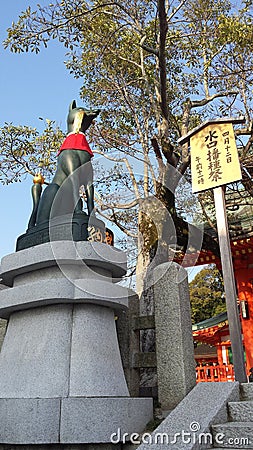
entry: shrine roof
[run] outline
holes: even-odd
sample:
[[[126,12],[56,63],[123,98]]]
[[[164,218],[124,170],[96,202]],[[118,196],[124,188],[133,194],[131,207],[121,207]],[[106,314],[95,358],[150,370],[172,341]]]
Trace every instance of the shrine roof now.
[[[213,317],[200,322],[192,325],[192,331],[195,331],[205,329],[216,326],[223,323],[223,322],[227,321],[227,312],[223,312]]]
[[[244,262],[247,258],[248,263],[253,263],[253,198],[244,190],[238,191],[229,191],[226,195],[226,200],[228,220],[230,238],[232,255],[237,266]],[[189,267],[194,265],[215,264],[220,265],[220,258],[211,251],[211,249],[206,248],[199,251],[187,249],[186,253],[178,251],[174,259],[176,261],[184,267]],[[209,237],[213,241],[218,242],[218,237],[216,229],[211,227],[207,222],[201,225],[205,235]],[[209,216],[215,225],[216,220],[214,215],[214,211],[210,207]]]
[[[253,198],[244,190],[232,191],[228,191],[226,194],[226,206],[228,221],[230,237],[232,241],[240,239],[246,239],[253,236]],[[204,224],[205,232],[214,238],[218,237],[217,236],[216,230],[212,228],[206,223]]]
[[[227,314],[226,312],[206,320],[193,325],[192,328],[192,332],[194,341],[204,342],[211,345],[214,345],[221,342],[225,343],[226,342],[231,342],[224,339],[229,338],[229,332]]]
[[[178,144],[182,145],[191,140],[189,139],[208,125],[217,124],[215,123],[220,124],[229,123],[238,124],[245,123],[245,117],[241,116],[243,117],[234,118],[230,117],[226,117],[215,119],[208,120],[199,125],[191,130],[185,135],[178,139]]]

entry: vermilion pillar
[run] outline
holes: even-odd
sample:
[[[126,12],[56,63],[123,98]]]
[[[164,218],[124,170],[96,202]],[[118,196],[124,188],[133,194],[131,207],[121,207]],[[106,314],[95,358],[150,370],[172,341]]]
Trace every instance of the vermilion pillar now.
[[[220,343],[219,342],[216,346],[217,351],[218,363],[221,367],[223,365],[222,350],[222,344]]]
[[[244,343],[246,354],[247,373],[252,366],[253,368],[253,268],[241,268],[235,270],[235,275],[237,283],[239,301],[246,301],[248,308],[248,318],[242,318],[242,329],[244,337]]]

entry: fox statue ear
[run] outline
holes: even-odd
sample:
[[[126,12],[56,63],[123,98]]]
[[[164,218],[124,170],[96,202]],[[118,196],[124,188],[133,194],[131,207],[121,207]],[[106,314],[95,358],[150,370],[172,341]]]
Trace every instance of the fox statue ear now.
[[[71,110],[76,108],[76,102],[77,101],[73,100],[70,105],[69,107],[69,111],[71,111]]]

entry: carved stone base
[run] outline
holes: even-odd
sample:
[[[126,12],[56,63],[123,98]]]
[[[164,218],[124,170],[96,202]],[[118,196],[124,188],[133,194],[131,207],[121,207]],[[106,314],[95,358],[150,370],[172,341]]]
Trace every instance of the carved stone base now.
[[[120,443],[125,432],[129,436],[133,433],[141,433],[144,427],[152,419],[152,399],[148,398],[107,397],[101,398],[70,397],[66,398],[45,398],[41,399],[31,398],[0,399],[0,434],[1,444],[31,445],[46,444],[111,444]]]
[[[16,245],[16,251],[18,251],[52,241],[86,241],[99,242],[103,243],[106,242],[105,227],[104,223],[94,216],[89,216],[83,212],[79,214],[59,216],[51,220],[32,227],[26,231],[26,233],[18,237]]]
[[[87,445],[105,446],[100,450],[111,450],[121,442],[124,434],[141,433],[152,418],[153,403],[151,398],[130,398],[123,370],[117,336],[115,320],[115,311],[127,308],[129,290],[116,283],[126,272],[126,255],[121,251],[108,245],[95,242],[76,242],[63,240],[46,243],[5,256],[1,262],[1,277],[8,288],[0,291],[0,317],[10,318],[0,357],[0,444],[9,446],[7,450],[16,450],[15,445],[25,446],[48,445],[82,445],[81,450]]]

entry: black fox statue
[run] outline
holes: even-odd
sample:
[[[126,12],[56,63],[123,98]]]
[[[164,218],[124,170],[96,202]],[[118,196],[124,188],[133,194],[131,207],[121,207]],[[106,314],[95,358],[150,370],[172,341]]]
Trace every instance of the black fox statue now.
[[[32,189],[33,201],[33,210],[28,225],[28,229],[49,220],[55,198],[61,187],[61,207],[59,207],[59,200],[56,215],[60,215],[72,212],[78,213],[82,212],[82,201],[80,197],[80,186],[84,185],[85,187],[88,215],[91,215],[94,208],[93,170],[91,162],[93,155],[85,136],[85,132],[89,127],[94,119],[98,116],[100,110],[87,110],[81,107],[76,106],[75,99],[70,105],[67,120],[68,134],[59,150],[58,154],[57,169],[51,184],[48,185],[41,196],[41,185],[40,181],[36,181]]]

